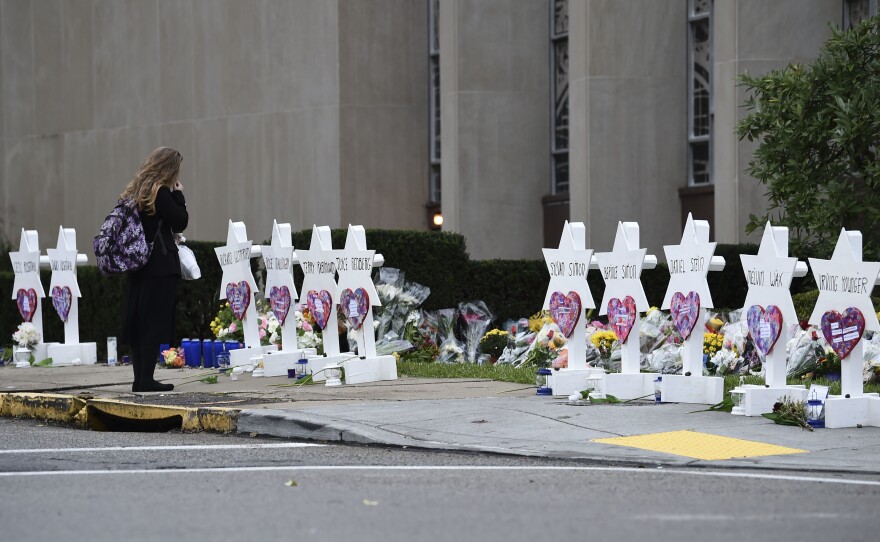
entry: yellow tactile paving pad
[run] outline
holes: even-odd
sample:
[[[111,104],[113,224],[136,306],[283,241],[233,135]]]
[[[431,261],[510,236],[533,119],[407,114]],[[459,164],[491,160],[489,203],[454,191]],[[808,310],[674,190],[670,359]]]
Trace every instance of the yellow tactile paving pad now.
[[[765,443],[721,436],[693,431],[682,430],[677,431],[622,437],[595,439],[591,442],[624,446],[688,457],[703,460],[715,460],[801,453],[806,453],[807,450],[796,449]]]

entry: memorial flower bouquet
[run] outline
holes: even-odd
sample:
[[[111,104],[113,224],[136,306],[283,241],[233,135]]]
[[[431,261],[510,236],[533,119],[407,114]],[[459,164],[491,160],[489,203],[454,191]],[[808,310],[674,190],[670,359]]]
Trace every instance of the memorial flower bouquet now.
[[[35,345],[39,343],[41,338],[39,333],[33,323],[29,322],[24,322],[19,324],[17,330],[12,335],[12,340],[21,348],[25,348],[32,349]]]
[[[776,402],[771,413],[765,413],[761,415],[781,425],[789,425],[798,426],[813,432],[813,428],[807,423],[806,406],[806,402],[793,400],[788,397],[782,397],[780,401]]]
[[[522,367],[530,367],[543,368],[551,366],[558,356],[560,351],[566,344],[566,339],[558,327],[555,323],[550,323],[545,325],[535,337],[528,351],[523,359],[517,366]]]
[[[500,357],[506,347],[511,337],[510,333],[506,331],[497,329],[489,330],[480,340],[479,345],[479,353],[487,354],[496,360]]]
[[[459,312],[462,329],[462,333],[467,361],[473,363],[477,361],[476,355],[480,340],[486,331],[494,317],[488,309],[483,301],[477,301],[462,303],[459,306]]]
[[[417,283],[406,281],[404,273],[398,269],[390,268],[380,268],[374,279],[374,283],[382,306],[377,309],[377,320],[379,324],[377,330],[377,336],[380,341],[390,332],[394,332],[399,336],[403,336],[407,318],[412,310],[416,310],[430,294],[430,288]]]
[[[185,365],[185,353],[182,347],[177,348],[171,348],[161,352],[163,363],[166,368],[183,368]]]
[[[537,333],[531,331],[527,329],[513,336],[511,341],[504,350],[496,363],[505,364],[511,364],[518,367],[523,364],[532,344],[534,343]]]
[[[829,345],[825,347],[824,355],[817,360],[816,368],[813,373],[814,378],[824,377],[825,378],[836,373],[837,373],[838,378],[841,371],[841,359],[833,350]]]
[[[599,329],[590,336],[590,341],[599,353],[601,358],[607,360],[611,358],[612,351],[618,343],[618,339],[615,333],[611,330]]]
[[[553,321],[549,310],[543,310],[536,313],[529,318],[529,328],[533,333],[538,333],[548,324],[553,323]]]
[[[439,351],[437,355],[437,361],[447,363],[464,363],[465,361],[464,350],[456,339],[452,336],[439,346]]]
[[[302,348],[317,348],[320,354],[323,349],[323,343],[321,334],[313,317],[306,306],[296,305],[293,314],[296,324],[296,329],[298,346]]]

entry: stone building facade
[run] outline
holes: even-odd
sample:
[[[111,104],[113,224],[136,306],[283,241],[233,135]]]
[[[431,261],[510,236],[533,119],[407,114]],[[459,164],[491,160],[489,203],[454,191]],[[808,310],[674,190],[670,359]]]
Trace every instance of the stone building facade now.
[[[0,233],[15,244],[21,227],[39,230],[43,247],[54,245],[58,225],[78,228],[82,251],[146,154],[159,144],[176,147],[185,155],[183,176],[192,212],[190,239],[224,240],[227,219],[244,220],[256,242],[269,237],[272,220],[290,221],[296,230],[320,223],[341,228],[352,222],[375,228],[429,229],[436,215],[442,216],[442,229],[464,233],[473,258],[540,258],[540,248],[555,244],[564,219],[585,221],[591,248],[610,249],[618,220],[636,220],[642,225],[642,243],[660,255],[662,245],[677,242],[687,211],[712,222],[716,241],[742,242],[748,215],[764,210],[763,188],[743,173],[754,147],[735,138],[735,125],[743,115],[744,90],[736,85],[737,73],[758,73],[815,58],[832,25],[848,25],[878,11],[875,0],[283,0],[0,0]]]

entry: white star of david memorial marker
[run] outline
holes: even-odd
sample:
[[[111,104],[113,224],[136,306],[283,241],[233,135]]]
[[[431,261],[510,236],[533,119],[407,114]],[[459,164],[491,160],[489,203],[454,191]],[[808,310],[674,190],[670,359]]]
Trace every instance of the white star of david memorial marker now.
[[[257,285],[250,266],[250,261],[252,241],[247,239],[246,225],[242,222],[234,222],[229,219],[227,241],[226,245],[214,249],[221,267],[222,273],[219,299],[229,301],[231,306],[234,300],[227,300],[227,286],[232,285],[237,292],[247,293],[241,284],[246,283],[250,292],[249,296],[241,298],[237,301],[248,304],[241,320],[242,324],[245,346],[249,348],[260,348],[259,327],[255,303],[255,295],[257,291]]]
[[[363,318],[361,326],[357,331],[358,354],[370,358],[376,357],[375,336],[372,311],[371,307],[382,306],[372,278],[372,273],[375,250],[368,250],[363,226],[357,225],[349,225],[344,249],[340,251],[337,260],[338,284],[337,288],[341,300],[343,296],[349,293],[356,293],[359,288],[366,293],[369,303],[364,314],[360,314],[360,309],[355,299],[350,299],[348,306],[342,306],[343,311],[349,321]]]
[[[844,314],[848,308],[857,308],[864,318],[864,330],[880,331],[880,323],[874,310],[870,295],[880,275],[880,262],[862,262],[862,236],[860,232],[842,229],[832,256],[830,260],[810,258],[809,264],[819,290],[819,297],[809,320],[810,324],[818,326],[822,332],[822,318],[829,310]],[[864,341],[860,339],[848,356],[842,360],[841,379],[841,393],[854,398],[864,396],[863,373],[864,351]],[[856,330],[839,328],[839,322],[830,323],[829,330],[832,335],[830,342],[839,339],[848,341],[855,337],[849,335]]]
[[[581,307],[574,329],[568,341],[568,369],[586,369],[585,309],[596,307],[587,282],[587,275],[593,250],[586,249],[586,228],[582,222],[570,223],[566,221],[561,236],[558,249],[544,248],[543,254],[551,277],[543,305],[543,310],[551,310],[550,301],[555,291],[567,297],[574,291],[580,297]]]
[[[338,302],[336,276],[336,259],[339,251],[333,250],[330,227],[313,225],[313,230],[309,250],[297,249],[296,253],[299,263],[304,275],[304,279],[301,290],[308,303],[309,292],[318,295],[323,291],[328,292],[331,302],[328,310],[320,302],[314,306],[315,312],[329,310],[329,315],[321,316],[327,318],[327,324],[322,333],[325,354],[329,356],[340,354],[338,336],[338,322],[336,308]],[[321,314],[312,314],[317,318]]]
[[[261,247],[264,264],[266,268],[265,297],[270,301],[270,307],[277,307],[276,319],[280,314],[284,319],[284,323],[280,319],[282,345],[290,349],[297,348],[296,320],[293,314],[298,294],[293,281],[292,268],[294,260],[294,248],[292,244],[292,229],[289,223],[278,224],[276,219],[273,224],[271,245]]]
[[[39,269],[40,263],[40,254],[37,230],[22,230],[19,250],[15,252],[9,252],[14,274],[14,281],[12,291],[12,299],[18,303],[19,292],[22,291],[22,305],[19,310],[32,315],[30,321],[34,326],[40,337],[40,343],[44,340],[41,300],[46,295],[41,282]],[[37,301],[31,305],[33,298]]]
[[[647,250],[639,247],[639,225],[633,222],[619,222],[612,251],[596,254],[599,270],[605,282],[605,289],[600,308],[600,315],[608,314],[609,304],[614,298],[623,304],[628,296],[635,302],[635,312],[632,316],[626,311],[618,311],[614,314],[609,315],[609,326],[615,322],[625,326],[631,324],[631,328],[626,342],[621,345],[621,374],[640,374],[640,347],[639,342],[640,325],[639,314],[647,310],[649,306],[640,278],[645,260]]]
[[[709,225],[707,221],[694,219],[689,212],[680,244],[663,246],[671,276],[661,309],[670,309],[675,320],[675,309],[681,309],[682,314],[693,309],[690,301],[686,301],[675,307],[671,307],[674,295],[678,293],[692,300],[691,294],[697,294],[699,301],[699,308],[693,322],[693,328],[682,348],[683,373],[702,376],[702,357],[703,331],[705,324],[705,308],[712,308],[713,304],[707,280],[707,274],[712,266],[714,271],[717,267],[713,261],[713,254],[716,246],[716,242],[709,242]],[[723,258],[716,258],[722,270],[724,263]]]
[[[767,221],[757,255],[740,254],[740,257],[748,288],[741,317],[742,321],[746,321],[750,307],[759,306],[765,311],[771,306],[777,306],[782,316],[782,325],[775,345],[766,357],[765,374],[765,383],[773,388],[784,388],[786,384],[786,354],[785,347],[790,337],[792,326],[797,324],[797,315],[791,298],[790,287],[792,278],[806,275],[806,265],[793,257],[788,257],[788,227],[774,227]],[[774,334],[771,323],[761,320],[756,329],[749,331],[760,334],[765,340]]]
[[[64,324],[65,336],[64,344],[79,344],[78,312],[78,299],[81,295],[76,275],[77,255],[75,230],[71,228],[60,228],[56,249],[46,249],[50,262],[50,267],[52,272],[49,289],[50,294],[56,307],[61,306],[68,306],[67,320]],[[69,292],[69,305],[67,298]]]

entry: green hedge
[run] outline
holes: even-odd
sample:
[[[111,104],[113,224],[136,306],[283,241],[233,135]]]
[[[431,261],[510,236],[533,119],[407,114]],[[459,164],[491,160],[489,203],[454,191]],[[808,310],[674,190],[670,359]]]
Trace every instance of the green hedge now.
[[[540,309],[550,280],[543,260],[496,260],[470,261],[462,235],[445,232],[366,230],[368,246],[383,255],[387,266],[404,270],[407,279],[431,287],[431,293],[423,307],[429,310],[455,307],[463,301],[483,300],[493,312],[499,325],[507,320],[530,316]],[[182,281],[180,286],[177,324],[178,337],[211,337],[209,324],[218,310],[221,271],[213,249],[223,243],[190,241],[186,244],[195,252],[202,271],[202,278],[197,281]],[[120,277],[100,277],[95,267],[86,266],[78,269],[79,286],[83,294],[80,307],[81,313],[80,330],[82,341],[95,341],[103,354],[106,335],[119,335],[124,279]],[[757,245],[717,245],[716,254],[725,257],[727,264],[723,271],[708,274],[716,308],[738,308],[742,306],[747,289],[739,257],[740,253],[755,254]],[[660,307],[670,278],[665,262],[660,263],[655,269],[643,271],[642,280],[649,304]],[[20,319],[15,303],[6,301],[0,308],[0,344],[7,344]],[[43,308],[46,340],[54,341],[63,340],[63,329],[49,299],[43,299]],[[590,271],[588,280],[595,303],[601,303],[605,285],[598,271]],[[12,272],[0,271],[0,295],[9,299],[13,282]],[[311,229],[293,234],[294,246],[301,248],[310,246]],[[332,230],[333,247],[342,249],[347,233],[345,229]],[[793,283],[792,293],[810,289],[810,278]],[[262,260],[253,258],[252,266],[260,283]],[[300,268],[295,267],[295,285],[303,284]],[[44,286],[49,284],[50,273],[46,271],[41,274]]]

